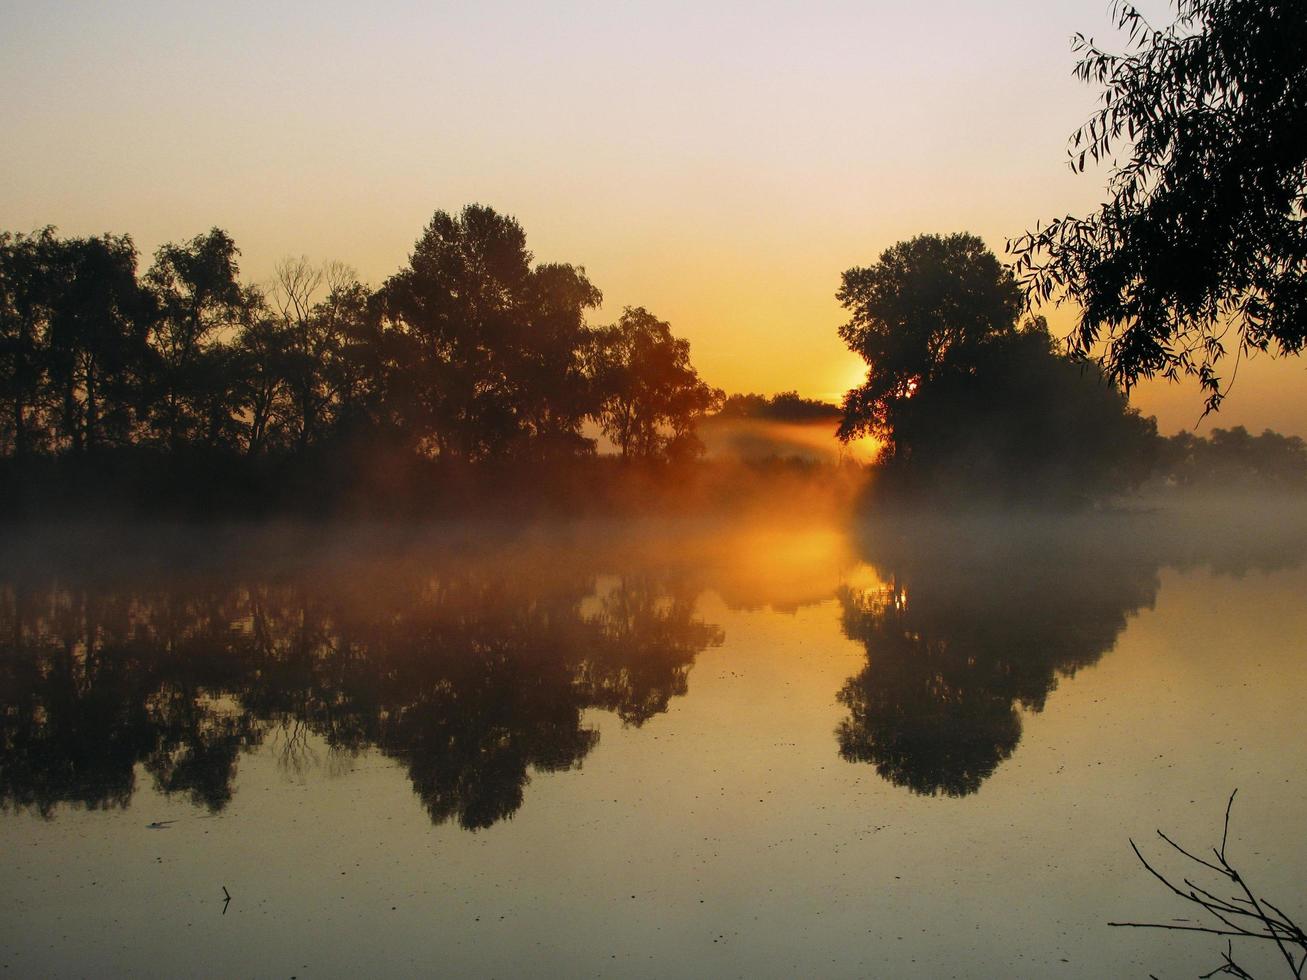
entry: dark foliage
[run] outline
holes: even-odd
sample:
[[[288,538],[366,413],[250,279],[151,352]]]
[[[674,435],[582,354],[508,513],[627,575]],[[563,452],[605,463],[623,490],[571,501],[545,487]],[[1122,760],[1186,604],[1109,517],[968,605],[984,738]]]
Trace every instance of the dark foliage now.
[[[868,433],[884,439],[881,492],[913,499],[926,495],[950,502],[1069,505],[1095,501],[1138,484],[1148,474],[1155,445],[1155,423],[1129,408],[1126,397],[1092,365],[1062,355],[1041,317],[1019,326],[1020,296],[1012,276],[977,237],[961,234],[947,237],[922,236],[888,249],[874,266],[846,271],[839,298],[852,315],[840,335],[869,364],[866,382],[846,395],[840,434],[845,439]]]
[[[673,337],[669,325],[642,308],[626,308],[616,324],[596,331],[591,354],[591,373],[595,383],[598,409],[597,418],[605,434],[625,457],[682,459],[699,454],[703,450],[694,433],[694,424],[720,405],[724,394],[702,382],[689,361],[689,342]]]
[[[627,310],[615,326],[591,328],[584,317],[601,299],[579,266],[534,263],[521,226],[487,207],[469,206],[456,216],[437,211],[404,267],[373,293],[346,266],[288,259],[265,290],[241,284],[235,242],[221,229],[159,249],[150,268],[138,277],[136,251],[129,238],[59,239],[51,228],[31,235],[0,235],[0,481],[29,499],[95,497],[76,482],[88,480],[103,496],[186,503],[195,512],[204,498],[287,499],[325,479],[336,495],[386,473],[453,472],[465,464],[563,460],[594,454],[597,442],[582,432],[588,421],[604,429],[625,455],[653,462],[696,455],[695,424],[721,397],[700,380],[689,360],[689,345],[644,309]],[[384,471],[364,477],[364,465]]]
[[[1041,319],[977,352],[973,372],[959,372],[920,392],[902,415],[895,441],[899,451],[885,461],[883,490],[913,497],[924,495],[955,502],[1069,506],[1095,502],[1138,485],[1150,474],[1157,449],[1156,422],[1129,407],[1124,393],[1106,382],[1096,368],[1061,356]]]
[[[396,386],[402,393],[402,420],[414,442],[438,454],[472,460],[532,451],[540,447],[578,451],[592,447],[579,434],[583,418],[595,414],[593,385],[585,372],[584,358],[590,333],[584,323],[584,310],[597,306],[602,298],[581,269],[566,265],[532,266],[524,232],[516,221],[484,207],[470,206],[456,217],[438,211],[415,246],[407,266],[386,282],[380,293],[381,331],[394,355],[390,373],[403,376]]]
[[[894,442],[901,416],[917,393],[959,372],[970,372],[978,351],[996,338],[1013,333],[1021,305],[1016,283],[980,239],[967,233],[947,236],[923,235],[887,248],[874,265],[846,270],[837,297],[851,317],[838,331],[846,344],[868,364],[866,381],[846,394],[840,436],[846,439],[868,433]]]
[[[1177,0],[1178,20],[1167,28],[1154,28],[1129,3],[1116,6],[1118,27],[1129,37],[1126,53],[1110,53],[1077,34],[1077,77],[1102,89],[1099,107],[1070,140],[1071,169],[1083,171],[1087,161],[1111,163],[1107,202],[1089,216],[1056,218],[1010,243],[1026,293],[1033,300],[1070,299],[1082,309],[1071,340],[1074,353],[1100,353],[1109,378],[1127,385],[1138,378],[1195,376],[1205,392],[1208,410],[1217,409],[1224,394],[1216,368],[1229,349],[1298,354],[1307,340],[1307,227],[1303,222],[1307,187],[1307,6],[1294,0]]]
[[[814,399],[802,398],[794,390],[769,396],[751,393],[727,395],[716,415],[719,419],[758,419],[767,421],[801,423],[832,421],[838,420],[843,414],[839,406]]]
[[[1307,445],[1301,437],[1283,435],[1268,429],[1258,436],[1252,436],[1242,425],[1229,429],[1213,429],[1208,438],[1182,432],[1161,441],[1157,470],[1158,478],[1179,488],[1252,489],[1299,491],[1307,487]]]

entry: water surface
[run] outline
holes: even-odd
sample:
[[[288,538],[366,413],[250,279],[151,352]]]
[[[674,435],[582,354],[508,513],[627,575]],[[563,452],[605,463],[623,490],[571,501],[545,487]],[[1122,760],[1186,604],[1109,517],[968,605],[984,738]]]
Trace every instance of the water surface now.
[[[1294,910],[1307,858],[1296,831],[1306,798],[1300,698],[1307,681],[1307,581],[1301,524],[1252,515],[1176,519],[1152,513],[1063,520],[729,524],[687,521],[557,527],[71,530],[9,535],[0,567],[0,966],[8,975],[456,975],[1193,976],[1219,963],[1212,938],[1109,928],[1108,921],[1185,915],[1137,865],[1128,845],[1162,826],[1201,847],[1217,843],[1226,796],[1239,786],[1231,852],[1254,882]]]

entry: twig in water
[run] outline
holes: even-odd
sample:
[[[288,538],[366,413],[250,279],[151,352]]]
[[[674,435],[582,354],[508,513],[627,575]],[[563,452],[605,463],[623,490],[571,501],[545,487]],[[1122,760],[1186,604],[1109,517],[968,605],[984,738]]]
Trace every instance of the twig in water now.
[[[1198,924],[1111,922],[1112,926],[1187,931],[1274,942],[1285,960],[1291,977],[1301,980],[1307,967],[1307,933],[1277,906],[1263,897],[1259,898],[1241,874],[1227,859],[1230,819],[1237,788],[1231,795],[1227,804],[1221,845],[1213,850],[1215,862],[1198,857],[1159,830],[1157,835],[1175,851],[1197,865],[1225,878],[1238,893],[1224,898],[1184,877],[1178,884],[1151,864],[1131,838],[1131,846],[1145,869],[1176,895],[1201,908],[1220,924]],[[1234,960],[1232,939],[1227,939],[1227,949],[1222,955],[1223,963],[1203,978],[1209,978],[1221,974],[1252,980],[1251,975]]]

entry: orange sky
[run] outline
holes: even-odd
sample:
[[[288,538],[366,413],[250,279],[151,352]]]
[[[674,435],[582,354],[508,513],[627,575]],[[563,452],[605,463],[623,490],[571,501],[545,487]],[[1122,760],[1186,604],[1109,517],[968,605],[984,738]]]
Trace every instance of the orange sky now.
[[[973,231],[996,249],[1039,217],[1091,208],[1100,198],[1103,174],[1071,175],[1064,166],[1065,137],[1093,105],[1093,93],[1072,80],[1068,37],[1077,29],[1109,37],[1106,0],[958,2],[612,2],[352,3],[334,0],[199,5],[121,0],[114,4],[63,2],[0,9],[0,122],[7,140],[0,188],[0,228],[25,231],[52,222],[68,235],[130,231],[143,253],[219,224],[236,237],[247,276],[258,282],[285,255],[343,259],[376,284],[401,264],[432,211],[480,201],[518,217],[539,259],[583,264],[605,294],[604,320],[626,305],[646,305],[688,338],[703,376],[728,390],[784,390],[834,399],[857,378],[858,363],[834,333],[843,316],[833,297],[843,268],[873,261],[888,244],[924,232]],[[1246,365],[1218,424],[1307,432],[1304,362]],[[1197,390],[1146,387],[1136,401],[1169,431],[1196,422],[1202,403]],[[1165,21],[1165,6],[1152,1],[1144,8]]]

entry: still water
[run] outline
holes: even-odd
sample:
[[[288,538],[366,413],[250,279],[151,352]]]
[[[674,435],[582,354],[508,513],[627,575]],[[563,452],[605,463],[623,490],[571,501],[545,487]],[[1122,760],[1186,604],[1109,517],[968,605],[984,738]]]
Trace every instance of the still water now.
[[[1110,928],[1111,919],[1166,920],[1191,914],[1138,866],[1128,838],[1165,862],[1156,826],[1201,849],[1218,842],[1226,797],[1238,786],[1229,852],[1254,884],[1301,920],[1305,915],[1303,690],[1307,689],[1307,524],[1249,509],[1181,518],[1151,512],[1074,520],[590,524],[560,527],[69,530],[8,536],[0,563],[0,968],[2,976],[1031,976],[1193,976],[1219,965],[1218,940],[1204,935]]]

